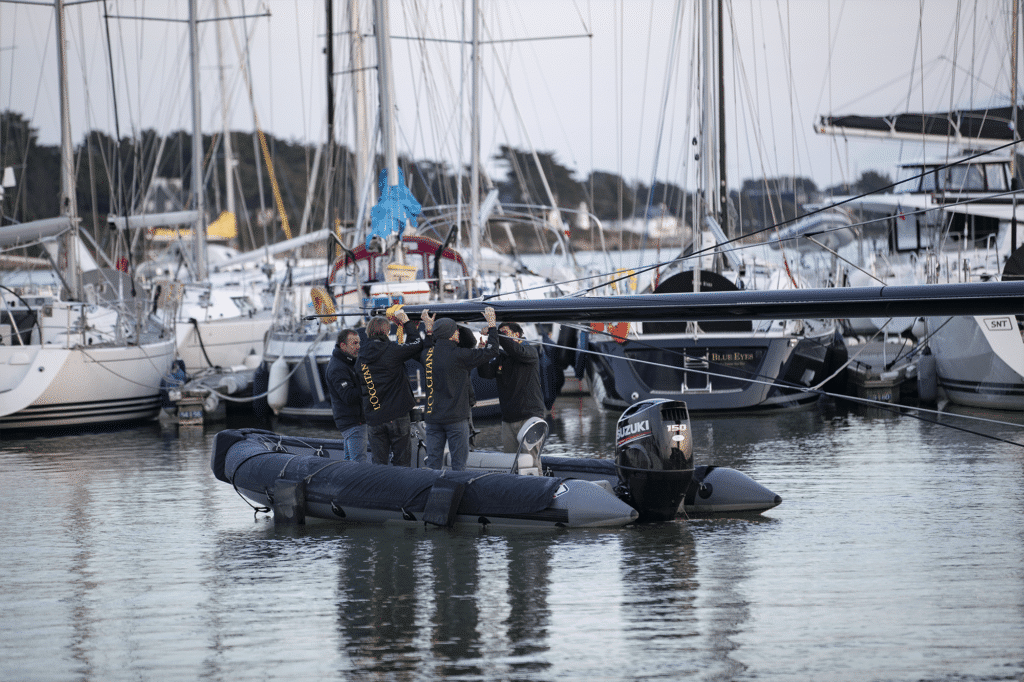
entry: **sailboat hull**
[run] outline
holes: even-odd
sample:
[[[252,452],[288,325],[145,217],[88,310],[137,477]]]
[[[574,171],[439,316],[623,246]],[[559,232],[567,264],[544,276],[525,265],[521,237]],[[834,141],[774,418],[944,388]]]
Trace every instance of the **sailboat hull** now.
[[[177,351],[189,373],[212,367],[231,367],[243,364],[247,355],[261,353],[266,335],[272,323],[272,317],[268,310],[251,317],[238,317],[198,321],[194,324],[190,321],[179,321],[177,328]]]
[[[1013,315],[992,316],[928,318],[929,344],[935,357],[937,384],[951,402],[966,406],[1005,410],[1024,411],[1024,344],[1017,321]]]
[[[0,430],[93,425],[150,419],[156,416],[160,407],[159,386],[161,378],[167,373],[174,356],[174,341],[168,340],[137,346],[92,347],[77,349],[26,347],[0,347],[0,367],[21,367],[29,352],[33,354],[26,371],[18,376],[12,372],[0,391]]]

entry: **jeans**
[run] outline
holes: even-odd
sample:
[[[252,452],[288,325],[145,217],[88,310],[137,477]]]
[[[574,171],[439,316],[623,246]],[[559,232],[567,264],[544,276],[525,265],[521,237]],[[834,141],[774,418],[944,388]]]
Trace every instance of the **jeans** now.
[[[369,457],[367,449],[368,439],[367,424],[361,424],[346,429],[341,432],[342,439],[345,445],[345,459],[350,461],[369,462]]]
[[[409,467],[411,462],[410,420],[408,416],[404,416],[385,423],[369,427],[369,445],[373,458],[373,463],[386,465],[390,460],[391,465]]]
[[[425,434],[425,443],[427,452],[426,461],[426,467],[433,469],[442,469],[444,461],[444,449],[447,442],[451,463],[451,469],[458,471],[465,470],[468,457],[470,428],[469,420],[465,419],[454,423],[444,424],[426,423]]]

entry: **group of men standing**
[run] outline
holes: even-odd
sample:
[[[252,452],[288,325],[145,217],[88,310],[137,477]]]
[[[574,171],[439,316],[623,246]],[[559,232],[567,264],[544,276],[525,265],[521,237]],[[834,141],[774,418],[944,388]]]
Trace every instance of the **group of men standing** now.
[[[391,318],[374,316],[365,327],[366,339],[363,343],[357,330],[345,329],[339,335],[326,372],[334,419],[345,443],[346,459],[402,466],[412,465],[411,412],[416,405],[405,366],[407,360],[418,359],[425,369],[426,398],[422,413],[425,426],[426,466],[439,470],[444,464],[444,451],[447,444],[452,469],[464,470],[467,462],[471,429],[472,390],[470,374],[477,367],[481,377],[496,379],[502,418],[501,430],[503,447],[508,453],[518,450],[517,434],[524,422],[532,417],[543,417],[546,411],[541,390],[538,348],[523,342],[523,332],[517,323],[503,323],[498,328],[493,307],[485,308],[486,336],[479,348],[459,345],[460,331],[453,319],[432,317],[426,309],[421,315],[427,337],[420,338],[418,325],[399,309],[393,320],[404,330],[404,343],[390,340]]]

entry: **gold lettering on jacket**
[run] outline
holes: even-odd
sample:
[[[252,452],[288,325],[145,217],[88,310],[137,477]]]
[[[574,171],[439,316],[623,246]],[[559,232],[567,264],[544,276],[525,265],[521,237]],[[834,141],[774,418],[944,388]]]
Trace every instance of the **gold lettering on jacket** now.
[[[426,413],[431,414],[434,400],[433,385],[433,353],[434,349],[432,346],[427,353],[425,363],[425,372],[427,392]]]
[[[368,389],[368,394],[370,405],[374,411],[380,410],[381,406],[369,368],[367,364],[363,363],[362,366],[362,373],[363,379]]]

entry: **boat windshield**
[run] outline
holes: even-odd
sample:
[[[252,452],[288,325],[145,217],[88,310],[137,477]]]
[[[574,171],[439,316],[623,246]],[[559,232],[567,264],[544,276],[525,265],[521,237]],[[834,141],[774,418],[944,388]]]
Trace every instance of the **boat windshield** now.
[[[932,165],[901,166],[898,173],[899,193],[924,192],[1006,191],[1006,178],[1001,164],[970,164],[947,167],[939,167]]]

